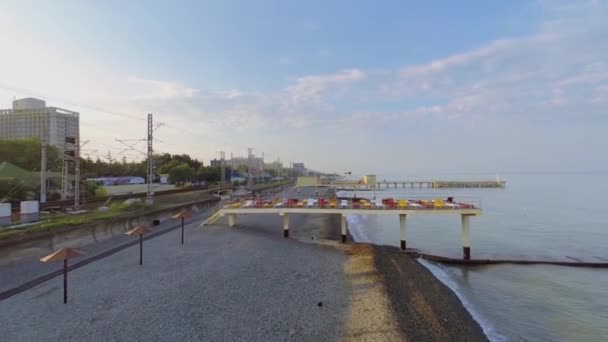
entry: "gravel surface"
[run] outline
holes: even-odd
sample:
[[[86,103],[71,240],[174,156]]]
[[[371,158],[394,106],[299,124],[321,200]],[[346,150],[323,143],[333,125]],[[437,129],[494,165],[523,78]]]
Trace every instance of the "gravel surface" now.
[[[381,273],[391,305],[403,334],[410,341],[487,341],[487,338],[478,324],[465,309],[455,294],[437,279],[427,269],[411,256],[400,252],[398,248],[386,246],[373,246],[377,270]]]
[[[298,340],[313,341],[461,341],[487,341],[482,331],[453,293],[413,258],[392,247],[339,243],[339,216],[290,215],[290,239],[282,238],[282,219],[277,215],[238,216],[236,227],[228,228],[221,219],[217,225],[199,228],[197,223],[186,226],[186,245],[180,245],[177,233],[171,232],[144,242],[144,266],[138,266],[138,246],[131,247],[77,269],[69,273],[69,303],[62,305],[62,278],[58,277],[0,302],[0,340],[13,341],[198,341],[202,340],[251,341]],[[99,251],[118,243],[119,239],[90,246],[91,251]],[[311,196],[314,190],[303,189],[296,197]]]
[[[0,302],[0,331],[5,341],[69,340],[74,341],[122,341],[241,340],[255,341],[282,340],[337,340],[341,335],[342,321],[347,304],[344,289],[343,265],[347,256],[336,249],[282,238],[280,224],[266,229],[228,228],[224,226],[212,226],[202,229],[190,224],[187,231],[186,245],[181,246],[176,238],[169,234],[144,242],[144,266],[138,266],[138,247],[132,247],[69,273],[70,298],[67,305],[62,304],[61,278],[57,278]],[[298,223],[294,218],[294,230]]]
[[[0,251],[0,292],[6,291],[41,276],[62,269],[62,265],[58,263],[42,263],[39,259],[57,249],[59,247],[49,245],[48,239],[35,241],[16,247],[20,249],[19,253],[12,253],[5,251]],[[134,240],[134,238],[124,234],[126,227],[118,225],[111,233],[111,237],[109,232],[99,232],[98,241],[91,243],[91,234],[89,229],[81,231],[75,230],[65,235],[65,240],[70,240],[65,245],[78,248],[86,254],[70,260],[70,264],[74,264],[80,261]],[[164,221],[158,226],[152,227],[154,231],[163,231],[180,223],[176,220],[169,219]],[[201,206],[201,210],[195,214],[193,218],[187,221],[199,221],[204,217],[208,217],[208,210],[207,206]],[[107,236],[100,236],[105,233]]]

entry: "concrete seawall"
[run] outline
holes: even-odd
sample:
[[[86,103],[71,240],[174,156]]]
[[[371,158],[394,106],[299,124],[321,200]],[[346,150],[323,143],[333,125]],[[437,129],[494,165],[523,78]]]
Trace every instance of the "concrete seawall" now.
[[[196,212],[210,206],[219,201],[215,197],[181,204],[145,213],[137,213],[131,216],[101,220],[79,225],[69,226],[20,236],[0,241],[0,264],[8,260],[14,260],[33,254],[38,255],[68,246],[80,246],[104,241],[123,234],[130,229],[138,225],[152,225],[155,220],[162,222],[168,220],[177,211],[185,208],[189,208]]]

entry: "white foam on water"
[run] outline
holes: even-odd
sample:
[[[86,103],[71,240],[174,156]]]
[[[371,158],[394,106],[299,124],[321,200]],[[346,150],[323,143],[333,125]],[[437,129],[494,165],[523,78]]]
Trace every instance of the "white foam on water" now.
[[[438,265],[420,258],[417,260],[430,271],[434,276],[455,293],[465,308],[471,315],[475,321],[479,324],[483,331],[490,341],[507,341],[506,337],[498,333],[490,322],[486,319],[476,310],[474,306],[465,296],[462,292],[457,282],[442,268]]]
[[[348,230],[355,242],[373,243],[370,238],[362,224],[362,217],[359,215],[347,215]]]

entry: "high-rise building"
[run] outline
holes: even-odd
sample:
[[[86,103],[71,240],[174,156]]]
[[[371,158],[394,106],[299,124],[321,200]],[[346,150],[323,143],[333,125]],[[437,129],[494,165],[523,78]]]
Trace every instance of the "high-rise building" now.
[[[32,137],[37,138],[49,145],[56,146],[60,151],[64,150],[66,137],[79,137],[79,113],[55,107],[46,107],[45,101],[33,98],[23,98],[25,99],[13,100],[13,109],[0,110],[0,138],[11,139],[15,139]]]
[[[300,175],[304,175],[306,174],[306,170],[305,165],[304,163],[293,163],[293,168],[296,173],[296,174]]]

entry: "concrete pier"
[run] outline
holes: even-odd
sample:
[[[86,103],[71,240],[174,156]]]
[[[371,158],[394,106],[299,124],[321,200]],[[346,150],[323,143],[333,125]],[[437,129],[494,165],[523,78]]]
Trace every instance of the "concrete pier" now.
[[[289,237],[289,215],[288,213],[284,213],[282,214],[283,218],[283,235],[285,238]]]
[[[345,215],[342,215],[341,218],[341,239],[342,243],[346,243],[347,231],[348,224],[347,219]]]
[[[460,203],[459,206],[451,207],[441,203],[424,207],[412,201],[407,207],[383,206],[372,206],[368,203],[366,208],[349,200],[345,204],[331,206],[327,204],[314,206],[304,205],[299,206],[292,204],[286,207],[287,203],[273,206],[269,205],[270,199],[268,203],[252,206],[244,201],[230,204],[219,210],[219,214],[212,215],[208,220],[204,221],[202,225],[212,224],[224,216],[228,216],[228,225],[232,227],[236,224],[236,215],[267,214],[277,214],[282,217],[284,237],[289,237],[289,214],[310,214],[317,215],[321,214],[334,215],[340,215],[340,229],[342,243],[346,243],[348,231],[347,215],[351,214],[362,215],[397,215],[399,219],[400,239],[400,248],[405,251],[407,247],[407,215],[461,215],[462,233],[463,259],[470,260],[470,229],[469,220],[471,216],[477,216],[481,214],[481,209],[472,204]]]
[[[398,188],[399,184],[403,188],[409,187],[412,188],[416,187],[421,188],[504,188],[506,185],[506,181],[502,180],[463,181],[443,181],[439,180],[403,181],[378,181],[375,185],[369,185],[379,189],[386,188],[386,189],[393,188]],[[358,184],[357,187],[366,188],[366,186]],[[341,186],[349,186],[346,184],[341,184]]]
[[[236,214],[229,214],[228,217],[228,225],[229,227],[233,227],[236,223]]]
[[[465,260],[469,260],[470,258],[470,226],[469,219],[471,215],[463,214],[461,215],[462,233],[463,256],[464,261]]]
[[[406,223],[407,215],[405,214],[401,214],[399,215],[400,227],[400,247],[402,251],[406,251],[407,232],[407,228]]]

